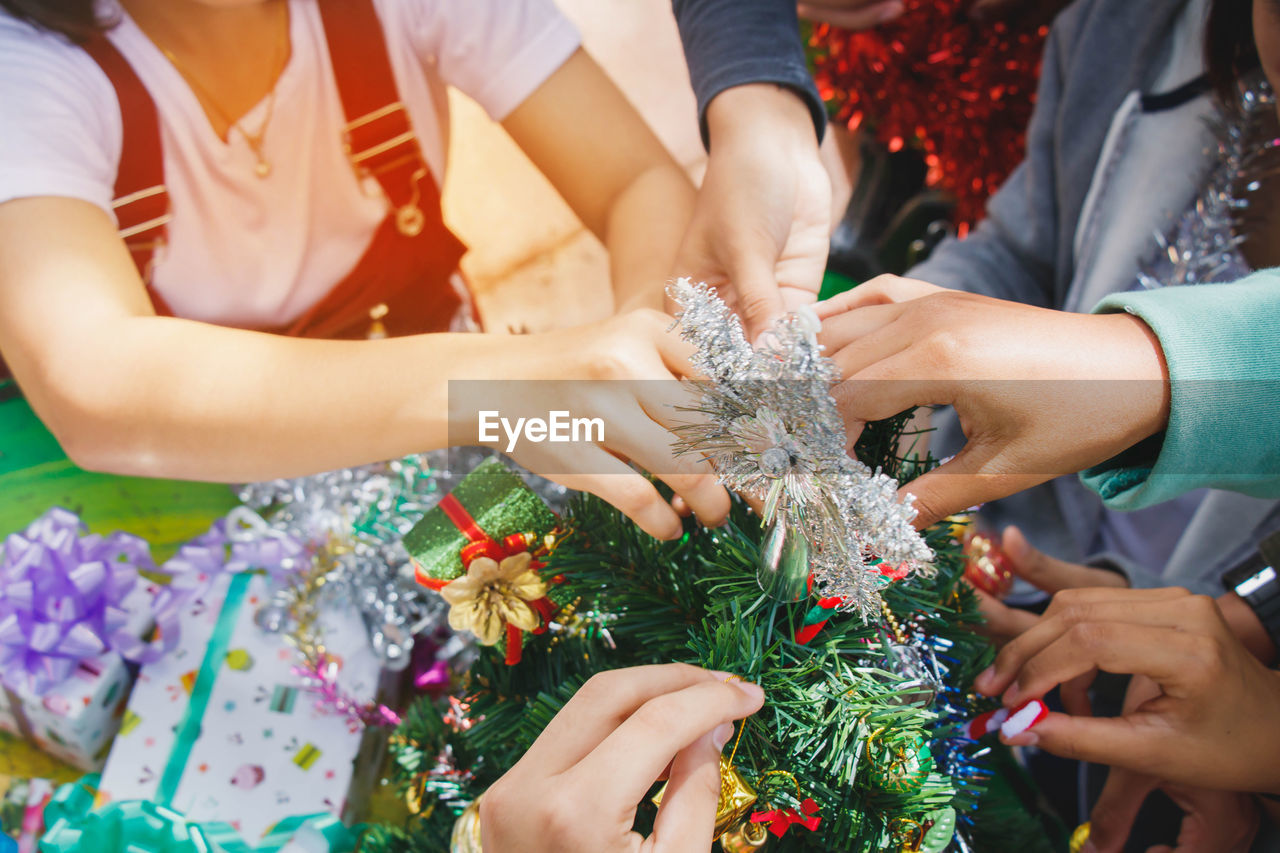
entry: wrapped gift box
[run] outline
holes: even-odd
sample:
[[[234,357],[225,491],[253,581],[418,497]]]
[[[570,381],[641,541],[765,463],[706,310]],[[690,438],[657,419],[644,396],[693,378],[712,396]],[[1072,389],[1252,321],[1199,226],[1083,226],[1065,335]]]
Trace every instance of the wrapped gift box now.
[[[203,597],[188,606],[178,647],[158,662],[142,667],[101,780],[99,803],[144,799],[175,810],[191,821],[229,823],[251,847],[287,816],[321,813],[342,815],[363,732],[342,716],[320,710],[292,670],[299,659],[284,637],[257,626],[254,613],[270,594],[265,576],[244,573],[220,578]],[[357,611],[326,611],[320,619],[329,653],[341,661],[339,684],[354,699],[368,703],[376,694],[380,669]]]
[[[81,660],[68,677],[39,695],[25,684],[15,684],[0,690],[0,728],[30,740],[43,751],[81,770],[94,771],[102,768],[110,742],[119,728],[132,683],[134,668],[113,651]],[[141,582],[124,598],[123,606],[128,613],[127,631],[135,636],[143,636],[152,624],[151,602],[157,588],[152,584]]]

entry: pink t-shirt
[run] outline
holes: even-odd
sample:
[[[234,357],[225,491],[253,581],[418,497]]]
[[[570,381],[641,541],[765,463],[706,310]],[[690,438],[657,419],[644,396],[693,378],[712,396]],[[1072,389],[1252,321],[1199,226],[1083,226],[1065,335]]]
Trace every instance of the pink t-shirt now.
[[[126,14],[108,35],[152,94],[160,116],[166,182],[171,203],[168,244],[156,258],[152,284],[177,315],[226,325],[279,326],[297,318],[355,266],[388,208],[377,182],[358,180],[342,148],[343,112],[330,66],[321,18],[315,0],[289,0],[291,57],[279,81],[262,151],[272,170],[265,179],[256,175],[257,156],[234,128],[225,142],[216,136],[188,83]],[[386,36],[396,82],[425,156],[439,184],[443,178],[448,125],[445,85],[453,85],[479,102],[495,120],[502,120],[563,64],[580,43],[577,31],[549,0],[373,0]],[[62,39],[0,13],[0,202],[22,197],[61,196],[86,200],[109,211],[123,133],[118,103],[108,78],[87,54]],[[262,125],[268,104],[265,99],[240,120],[253,133]]]

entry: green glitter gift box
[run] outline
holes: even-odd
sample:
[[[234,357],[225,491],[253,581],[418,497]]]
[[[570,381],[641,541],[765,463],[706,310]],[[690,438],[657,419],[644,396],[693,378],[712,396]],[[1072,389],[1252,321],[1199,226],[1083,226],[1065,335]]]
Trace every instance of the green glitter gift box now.
[[[462,551],[476,539],[476,533],[501,543],[512,535],[530,535],[539,540],[556,528],[557,517],[517,474],[508,468],[497,457],[489,457],[461,481],[455,489],[421,519],[403,538],[403,544],[414,562],[420,582],[433,588],[465,574]],[[468,520],[473,524],[472,535],[467,535]]]

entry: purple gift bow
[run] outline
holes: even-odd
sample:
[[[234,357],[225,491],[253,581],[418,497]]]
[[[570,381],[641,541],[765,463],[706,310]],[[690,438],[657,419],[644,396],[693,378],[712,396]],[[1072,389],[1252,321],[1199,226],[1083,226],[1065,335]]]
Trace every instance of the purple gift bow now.
[[[289,570],[303,549],[293,538],[271,529],[253,512],[241,506],[184,547],[158,570],[171,576],[171,583],[159,587],[150,605],[160,636],[149,644],[126,629],[128,615],[121,605],[138,581],[138,568],[155,569],[145,540],[119,532],[106,537],[88,533],[76,514],[56,506],[34,521],[24,532],[7,537],[0,567],[0,679],[7,688],[42,695],[69,676],[81,661],[110,649],[138,663],[152,663],[177,646],[183,606],[206,591],[219,575],[263,567],[276,576]]]

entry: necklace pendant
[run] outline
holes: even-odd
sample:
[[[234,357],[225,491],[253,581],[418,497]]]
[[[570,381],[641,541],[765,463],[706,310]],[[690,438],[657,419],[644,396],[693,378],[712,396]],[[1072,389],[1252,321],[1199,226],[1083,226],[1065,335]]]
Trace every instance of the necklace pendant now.
[[[258,178],[264,179],[270,175],[271,171],[271,166],[267,161],[259,160],[253,169]]]

